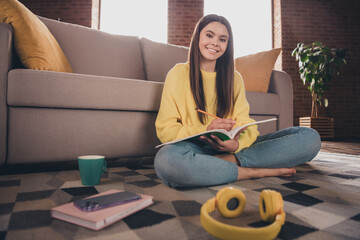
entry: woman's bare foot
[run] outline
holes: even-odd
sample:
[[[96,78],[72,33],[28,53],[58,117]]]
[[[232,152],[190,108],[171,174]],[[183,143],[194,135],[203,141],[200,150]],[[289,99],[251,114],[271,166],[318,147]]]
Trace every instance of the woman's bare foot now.
[[[295,174],[296,174],[296,170],[293,168],[254,168],[240,167],[239,165],[238,170],[238,175],[237,179],[240,180],[248,179],[253,178],[267,177],[276,176],[280,176],[289,177]],[[221,159],[238,164],[238,160],[236,158],[234,154],[223,154],[221,155],[215,155],[215,157],[221,158]]]
[[[288,177],[293,175],[296,174],[296,170],[293,168],[254,168],[238,167],[238,180],[241,180],[253,178],[267,177],[276,176],[283,176]]]

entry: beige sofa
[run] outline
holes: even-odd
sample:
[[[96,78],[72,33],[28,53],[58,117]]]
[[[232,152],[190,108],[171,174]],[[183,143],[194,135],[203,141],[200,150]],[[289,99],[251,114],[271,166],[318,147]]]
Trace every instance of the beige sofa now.
[[[177,63],[186,61],[188,48],[153,42],[144,38],[114,35],[76,25],[40,18],[44,22],[60,44],[74,70],[75,74],[25,69],[17,66],[14,51],[12,26],[0,23],[0,164],[9,164],[43,162],[53,162],[75,160],[77,156],[85,154],[104,154],[108,159],[135,156],[152,156],[157,152],[154,148],[159,142],[156,136],[154,124],[159,106],[164,80],[169,69]],[[290,126],[293,122],[293,105],[292,84],[289,75],[284,72],[273,70],[268,93],[247,92],[247,97],[251,107],[251,116],[258,120],[276,116],[280,120],[276,122],[260,125],[259,130],[263,134]]]

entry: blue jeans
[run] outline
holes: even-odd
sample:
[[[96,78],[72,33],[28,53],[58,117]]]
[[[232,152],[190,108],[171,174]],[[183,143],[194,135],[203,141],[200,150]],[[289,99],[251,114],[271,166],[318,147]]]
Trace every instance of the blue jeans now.
[[[216,151],[210,147],[196,142],[183,141],[178,143],[164,146],[158,152],[155,157],[154,163],[156,172],[159,178],[167,185],[171,187],[197,187],[219,185],[229,183],[237,180],[238,172],[238,165],[214,156],[221,153]],[[243,149],[235,155],[242,167],[274,168],[293,167],[311,161],[317,154],[320,150],[321,142],[318,132],[310,128],[296,127],[292,127],[259,137],[250,147]]]

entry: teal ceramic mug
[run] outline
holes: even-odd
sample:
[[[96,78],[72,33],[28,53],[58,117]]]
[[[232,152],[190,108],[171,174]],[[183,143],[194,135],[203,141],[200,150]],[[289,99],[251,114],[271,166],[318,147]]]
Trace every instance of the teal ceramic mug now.
[[[101,176],[105,171],[107,167],[107,163],[105,158],[104,156],[96,155],[87,155],[83,156],[79,156],[78,158],[78,162],[80,173],[82,184],[85,186],[90,186],[99,185]]]

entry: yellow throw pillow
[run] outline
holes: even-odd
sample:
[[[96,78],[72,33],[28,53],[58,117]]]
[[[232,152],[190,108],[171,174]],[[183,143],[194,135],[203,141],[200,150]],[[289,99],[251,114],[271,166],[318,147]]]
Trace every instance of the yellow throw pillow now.
[[[267,51],[260,52],[253,54],[236,58],[235,61],[235,69],[242,75],[244,82],[246,91],[267,92],[268,90],[271,74],[275,63],[282,48],[277,48]]]
[[[46,26],[43,22],[20,2],[16,0],[0,0],[0,22],[11,24],[14,31],[14,40],[15,48],[23,65],[28,68],[38,70],[45,70],[63,72],[73,72],[72,68],[58,43]]]

